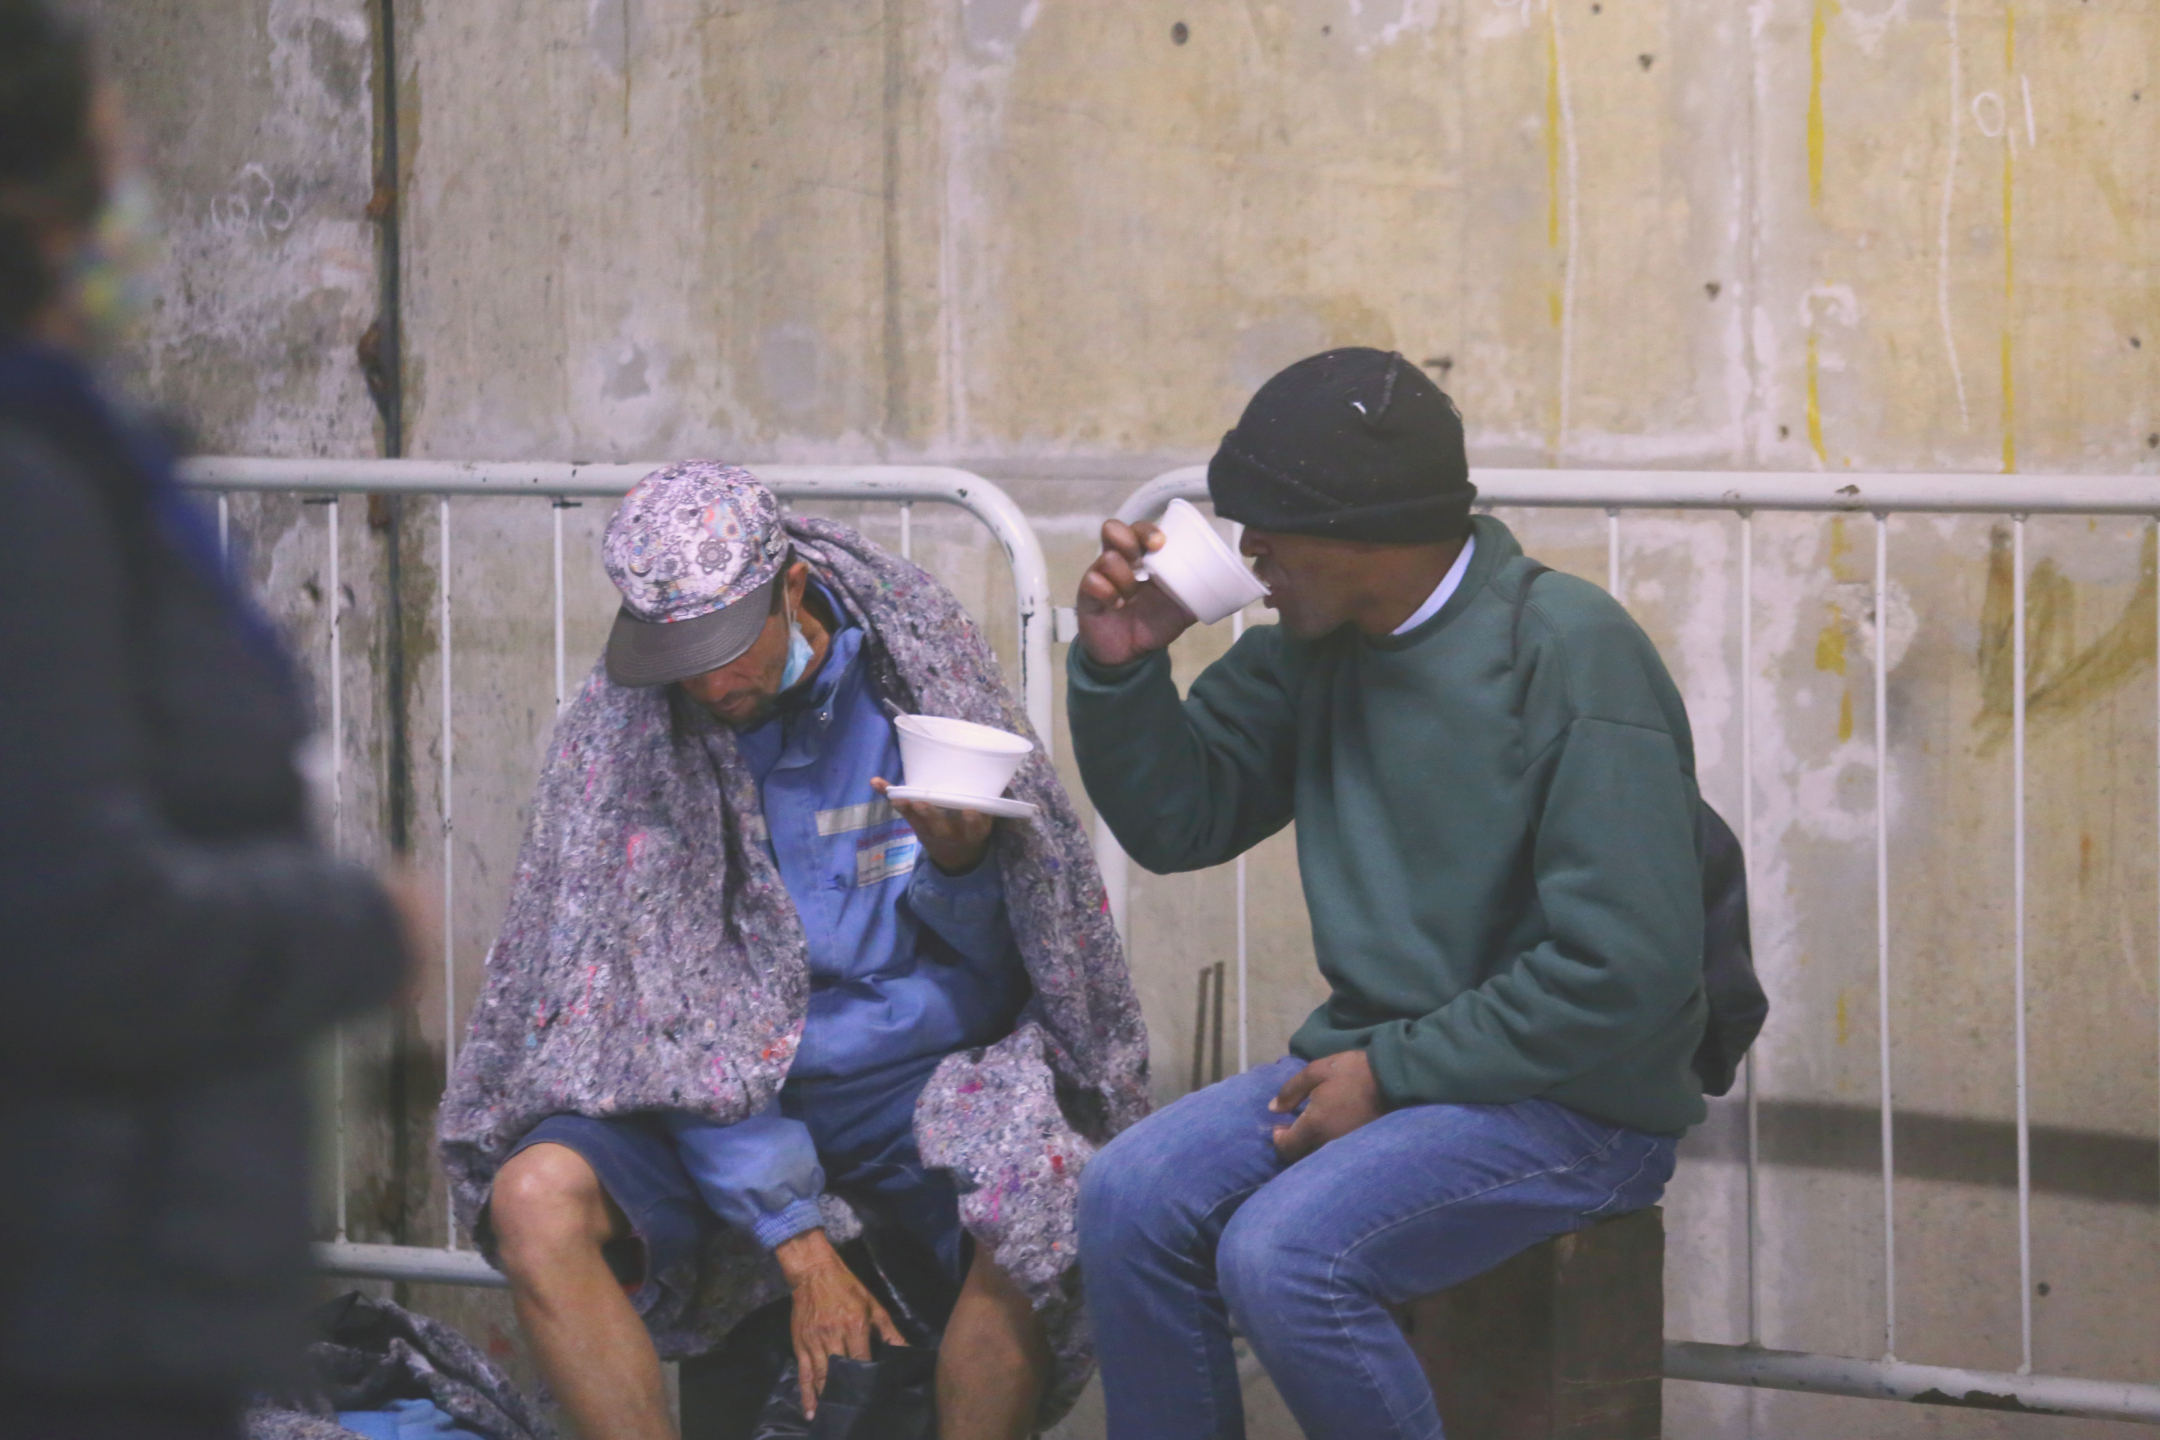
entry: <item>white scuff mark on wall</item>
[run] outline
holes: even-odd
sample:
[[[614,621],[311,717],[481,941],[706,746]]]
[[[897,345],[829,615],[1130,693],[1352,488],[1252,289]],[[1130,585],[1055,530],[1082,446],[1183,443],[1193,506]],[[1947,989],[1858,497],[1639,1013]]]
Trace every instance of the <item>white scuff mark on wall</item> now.
[[[1479,39],[1497,39],[1513,35],[1529,28],[1535,17],[1535,0],[1490,0],[1490,8],[1483,11],[1480,17],[1477,33]],[[1462,0],[1467,4],[1475,4],[1477,0]]]
[[[953,21],[952,62],[942,68],[939,104],[944,166],[938,248],[940,318],[937,331],[945,405],[943,447],[949,456],[969,455],[973,439],[969,393],[968,317],[976,312],[993,313],[998,293],[992,266],[999,223],[982,197],[1004,145],[1006,109],[1019,47],[1040,14],[1040,0],[964,0]]]
[[[1910,0],[1891,0],[1881,9],[1872,13],[1860,7],[1855,0],[1847,0],[1838,7],[1863,54],[1871,59],[1878,58],[1886,32],[1894,25],[1909,20]]]
[[[1556,463],[1566,456],[1571,415],[1576,288],[1580,242],[1579,205],[1579,154],[1574,121],[1573,96],[1567,66],[1566,38],[1561,20],[1562,0],[1549,0],[1552,56],[1562,151],[1564,247],[1559,332],[1559,385],[1557,430],[1553,450]]]
[[[1884,601],[1885,623],[1880,628],[1887,638],[1886,672],[1894,672],[1904,659],[1919,631],[1918,612],[1906,584],[1894,579],[1889,581]],[[1863,583],[1854,582],[1860,597],[1864,622],[1858,627],[1862,657],[1872,666],[1878,630],[1873,615],[1872,581]]]
[[[1020,43],[1039,17],[1041,0],[963,0],[960,10],[962,36],[969,50],[984,59],[1009,62],[1016,56]]]
[[[296,200],[279,195],[277,184],[262,164],[252,162],[243,166],[230,188],[209,201],[208,216],[211,227],[230,237],[252,236],[263,239],[289,232],[297,219]]]
[[[589,0],[586,29],[588,47],[601,65],[619,79],[629,74],[633,58],[633,32],[631,0]]]
[[[1431,35],[1441,19],[1440,0],[1348,0],[1349,13],[1357,34],[1360,52],[1392,46],[1407,35]]]
[[[1695,468],[1711,465],[1721,469],[1731,456],[1731,434],[1723,429],[1688,430],[1662,430],[1653,432],[1579,431],[1569,438],[1569,460],[1574,463],[1587,462],[1653,469],[1668,465]]]
[[[630,460],[671,450],[683,415],[678,387],[671,383],[671,350],[648,333],[637,333],[612,346],[587,350],[580,356],[581,382],[573,387],[574,424],[579,432],[607,436],[605,450],[617,459]]]
[[[1774,443],[1775,423],[1771,403],[1769,358],[1776,350],[1762,302],[1764,226],[1762,197],[1771,191],[1768,173],[1769,149],[1760,142],[1761,118],[1770,105],[1771,64],[1763,38],[1776,0],[1755,0],[1748,11],[1748,45],[1750,76],[1746,127],[1747,153],[1741,160],[1742,190],[1741,201],[1746,227],[1746,281],[1735,298],[1736,329],[1740,332],[1746,387],[1742,416],[1744,443],[1734,449],[1748,464],[1760,463]]]
[[[1841,283],[1818,283],[1810,287],[1802,297],[1799,309],[1799,320],[1803,329],[1811,327],[1826,316],[1849,328],[1859,324],[1860,308],[1851,286]]]
[[[261,113],[242,153],[223,152],[224,169],[208,179],[201,170],[167,199],[159,307],[147,327],[141,351],[145,382],[162,401],[190,413],[202,426],[205,443],[227,450],[273,454],[372,450],[374,414],[352,349],[375,313],[374,229],[364,216],[371,184],[373,66],[365,6],[350,0],[271,0],[265,24],[267,95],[247,98]],[[246,385],[219,382],[232,374],[248,376]]]
[[[1945,31],[1949,62],[1949,121],[1948,150],[1941,193],[1938,232],[1937,279],[1939,320],[1958,405],[1961,430],[1970,430],[1969,404],[1956,342],[1950,292],[1951,228],[1960,143],[1963,105],[1959,23],[1959,0],[1945,0]]]
[[[1629,608],[1663,607],[1672,619],[1677,643],[1664,655],[1684,698],[1694,741],[1697,777],[1721,776],[1724,770],[1728,732],[1737,733],[1737,690],[1733,657],[1738,563],[1735,524],[1725,515],[1679,519],[1630,517],[1621,524],[1624,553],[1630,572],[1648,572],[1647,577],[1630,584]],[[1731,798],[1714,801],[1728,817],[1738,815],[1737,789]]]

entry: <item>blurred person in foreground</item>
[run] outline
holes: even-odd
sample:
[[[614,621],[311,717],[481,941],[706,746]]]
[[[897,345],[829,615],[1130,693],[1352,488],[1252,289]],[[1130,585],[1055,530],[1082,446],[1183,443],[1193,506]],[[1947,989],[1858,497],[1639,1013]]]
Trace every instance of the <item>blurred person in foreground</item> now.
[[[389,998],[407,949],[400,901],[365,870],[333,860],[309,840],[296,755],[308,725],[296,679],[271,633],[223,575],[214,537],[177,487],[171,455],[105,395],[94,373],[114,281],[100,222],[116,180],[118,106],[94,74],[85,37],[41,0],[0,0],[0,995],[0,1434],[15,1440],[204,1440],[235,1435],[244,1394],[277,1375],[308,1294],[308,1104],[302,1049],[336,1019]]]
[[[836,1249],[858,1229],[921,1256],[934,1282],[898,1302],[935,1315],[951,1297],[932,1377],[942,1440],[1020,1440],[1068,1407],[1091,1363],[1078,1302],[1073,1214],[1087,1157],[1146,1108],[1145,1033],[1087,837],[1040,749],[1013,776],[1012,796],[1038,807],[1026,820],[908,798],[894,715],[928,713],[1024,734],[1031,728],[973,620],[935,579],[841,524],[784,513],[772,492],[741,467],[687,460],[634,486],[608,525],[602,558],[623,599],[604,657],[556,723],[507,910],[442,1117],[443,1156],[464,1215],[509,1278],[521,1323],[559,1400],[587,1440],[666,1440],[672,1433],[658,1359],[704,1352],[784,1295],[801,1409],[815,1414],[835,1356],[859,1362],[908,1337]]]
[[[1461,420],[1452,402],[1401,355],[1348,348],[1301,360],[1262,386],[1208,467],[1216,513],[1235,521],[1281,623],[1251,628],[1179,698],[1165,650],[1193,618],[1134,571],[1158,541],[1154,527],[1110,521],[1078,596],[1080,639],[1069,654],[1071,733],[1087,791],[1132,857],[1157,873],[1219,865],[1292,823],[1319,965],[1332,993],[1290,1040],[1290,1055],[1187,1097],[1116,1138],[1083,1180],[1080,1234],[1113,1440],[1244,1435],[1232,1326],[1245,1336],[1309,1437],[1439,1437],[1434,1396],[1388,1307],[1469,1279],[1540,1240],[1655,1203],[1672,1172],[1676,1137],[1705,1115],[1693,1059],[1704,1024],[1698,801],[1688,717],[1655,648],[1622,608],[1598,587],[1535,565],[1500,520],[1473,515]]]

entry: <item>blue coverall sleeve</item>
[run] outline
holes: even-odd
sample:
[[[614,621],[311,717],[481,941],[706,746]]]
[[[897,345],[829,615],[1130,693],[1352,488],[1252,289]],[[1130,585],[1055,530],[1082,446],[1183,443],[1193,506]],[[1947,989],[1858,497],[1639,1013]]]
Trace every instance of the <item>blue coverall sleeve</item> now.
[[[960,875],[945,874],[924,854],[909,880],[908,904],[919,920],[950,945],[972,969],[987,972],[1003,966],[1014,953],[1015,945],[1006,909],[995,850],[972,870]]]
[[[667,1112],[662,1118],[678,1148],[679,1156],[707,1206],[726,1223],[749,1233],[768,1250],[823,1224],[817,1201],[826,1181],[808,1128],[802,1122],[784,1117],[776,1100],[760,1112],[728,1125],[680,1112]]]

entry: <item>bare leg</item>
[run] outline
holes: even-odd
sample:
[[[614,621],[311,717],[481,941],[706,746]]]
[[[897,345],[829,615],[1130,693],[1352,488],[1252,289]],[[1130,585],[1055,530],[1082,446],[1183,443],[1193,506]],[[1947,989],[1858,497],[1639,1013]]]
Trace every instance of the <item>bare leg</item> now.
[[[503,1167],[493,1189],[490,1214],[518,1318],[551,1388],[583,1440],[677,1440],[666,1402],[661,1367],[647,1330],[602,1255],[602,1245],[628,1231],[627,1223],[584,1158],[565,1146],[541,1143],[522,1151]]]
[[[996,1263],[987,1248],[978,1248],[941,1342],[936,1385],[941,1440],[1023,1440],[1030,1434],[1053,1366],[1046,1334],[1026,1297]]]

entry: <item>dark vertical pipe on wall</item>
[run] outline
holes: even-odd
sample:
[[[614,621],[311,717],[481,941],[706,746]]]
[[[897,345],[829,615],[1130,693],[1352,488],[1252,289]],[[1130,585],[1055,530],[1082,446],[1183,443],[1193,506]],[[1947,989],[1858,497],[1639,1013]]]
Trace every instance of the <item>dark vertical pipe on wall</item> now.
[[[377,37],[376,176],[369,213],[378,230],[378,314],[360,344],[360,360],[381,419],[383,454],[393,459],[405,453],[401,311],[401,187],[398,54],[395,0],[375,0]],[[385,832],[392,852],[401,857],[410,853],[413,805],[404,573],[402,564],[404,504],[399,496],[376,494],[369,497],[370,521],[383,543],[384,624],[381,662],[387,743]],[[416,1243],[412,1219],[424,1206],[426,1137],[417,1132],[426,1121],[429,1099],[424,1089],[437,1069],[422,1039],[411,1005],[395,1012],[390,1050],[382,1076],[388,1124],[388,1183],[375,1188],[382,1201],[374,1221],[393,1243]]]
[[[384,455],[395,458],[405,454],[401,317],[401,181],[399,148],[398,65],[395,0],[377,0],[377,170],[369,214],[378,226],[378,315],[360,342],[360,360],[381,419]],[[388,732],[386,829],[392,850],[401,856],[409,851],[412,799],[407,707],[408,698],[402,565],[402,500],[393,496],[370,496],[370,520],[384,538],[386,591],[384,674]]]
[[[404,454],[404,419],[402,411],[401,260],[400,251],[401,193],[395,0],[377,0],[378,64],[376,178],[368,213],[378,226],[378,316],[360,343],[362,365],[382,420],[385,456],[396,457]]]

